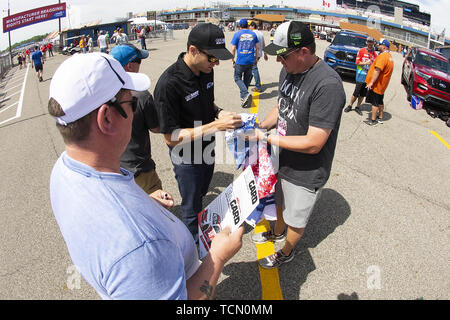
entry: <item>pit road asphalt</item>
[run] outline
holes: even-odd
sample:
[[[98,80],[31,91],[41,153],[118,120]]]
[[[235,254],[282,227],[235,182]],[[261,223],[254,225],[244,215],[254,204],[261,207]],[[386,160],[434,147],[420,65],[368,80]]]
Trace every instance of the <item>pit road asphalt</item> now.
[[[424,110],[413,110],[406,99],[406,93],[400,82],[402,56],[392,52],[395,68],[385,98],[386,111],[384,123],[372,128],[363,123],[370,112],[370,105],[363,103],[363,117],[354,112],[343,113],[331,176],[312,215],[303,237],[297,246],[295,260],[279,268],[279,283],[284,299],[297,300],[322,299],[449,299],[450,221],[450,130],[443,121],[429,117]],[[64,149],[64,144],[47,109],[49,87],[52,75],[66,56],[57,53],[44,64],[44,82],[39,82],[33,69],[13,69],[0,81],[0,171],[2,178],[0,186],[0,299],[100,299],[95,291],[83,280],[77,277],[52,212],[49,197],[49,176],[54,163]],[[262,285],[256,260],[256,247],[251,241],[252,228],[246,227],[242,250],[225,265],[216,290],[216,299],[261,300]],[[178,53],[185,51],[188,31],[174,31],[174,41],[153,40],[148,42],[150,58],[142,61],[141,69],[152,79],[151,93],[162,72],[177,59]],[[239,90],[234,81],[231,61],[222,61],[215,69],[215,103],[227,111],[250,112],[240,107]],[[180,197],[166,146],[160,136],[151,134],[152,155],[164,188],[174,196],[177,205],[172,212],[180,216]],[[259,95],[258,118],[263,120],[276,103],[278,77],[281,66],[272,56],[268,61],[260,60],[259,68],[265,91]],[[214,177],[204,203],[205,207],[239,175],[234,165],[225,161],[217,158]],[[343,78],[348,103],[354,88],[352,78]],[[317,39],[317,56],[322,57],[328,42]],[[226,32],[228,50],[233,33]],[[270,36],[265,32],[266,42]]]

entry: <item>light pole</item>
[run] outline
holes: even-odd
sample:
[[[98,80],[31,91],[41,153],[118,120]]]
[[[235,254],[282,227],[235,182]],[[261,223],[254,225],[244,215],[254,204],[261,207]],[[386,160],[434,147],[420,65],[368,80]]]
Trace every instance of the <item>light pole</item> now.
[[[57,19],[59,20],[59,48],[62,52],[63,46],[63,36],[61,30],[61,18]],[[61,0],[59,0],[58,2],[60,5],[61,1]]]
[[[12,53],[11,44],[11,40],[10,31],[8,31],[9,45],[9,51],[10,63],[12,67],[13,65]],[[8,1],[8,16],[10,16],[10,4],[9,0]]]

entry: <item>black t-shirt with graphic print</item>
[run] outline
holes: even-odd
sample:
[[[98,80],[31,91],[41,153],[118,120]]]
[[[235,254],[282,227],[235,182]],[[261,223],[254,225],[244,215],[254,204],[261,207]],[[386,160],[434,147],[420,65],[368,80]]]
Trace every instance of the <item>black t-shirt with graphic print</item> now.
[[[189,128],[193,128],[213,122],[215,120],[214,97],[214,70],[209,73],[201,73],[197,77],[186,64],[183,59],[185,53],[181,53],[177,61],[164,71],[157,83],[154,92],[155,104],[160,126],[161,134],[173,133],[176,129]],[[198,153],[201,145],[201,152],[207,152],[214,155],[214,135],[210,135],[203,138],[202,143],[190,142],[190,148],[191,152],[190,163],[194,163],[194,152]],[[189,163],[187,155],[183,155],[183,149],[179,153],[180,157],[183,156],[185,163]],[[201,160],[203,157],[199,154],[195,158]]]
[[[302,186],[313,190],[324,186],[329,178],[336,145],[342,111],[345,104],[345,94],[341,79],[337,73],[322,60],[321,60],[306,72],[301,74],[288,74],[283,67],[280,74],[278,98],[279,115],[277,125],[277,131],[279,135],[294,136],[307,134],[309,126],[317,127],[332,130],[326,143],[318,154],[313,155],[281,149],[279,161],[279,177],[284,179],[296,185]]]

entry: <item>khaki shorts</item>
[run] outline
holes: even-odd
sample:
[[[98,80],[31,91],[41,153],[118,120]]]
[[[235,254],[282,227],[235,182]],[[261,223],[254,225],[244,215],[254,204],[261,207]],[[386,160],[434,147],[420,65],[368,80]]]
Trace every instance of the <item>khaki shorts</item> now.
[[[150,170],[152,171],[145,172],[141,172],[135,179],[136,184],[138,184],[147,194],[151,194],[157,190],[162,189],[162,183],[160,179],[155,170]]]
[[[316,203],[320,195],[322,188],[317,190],[313,190],[300,186],[295,185],[282,178],[279,178],[275,187],[275,198],[276,206],[282,207],[283,217],[284,220],[287,225],[296,228],[305,228]]]

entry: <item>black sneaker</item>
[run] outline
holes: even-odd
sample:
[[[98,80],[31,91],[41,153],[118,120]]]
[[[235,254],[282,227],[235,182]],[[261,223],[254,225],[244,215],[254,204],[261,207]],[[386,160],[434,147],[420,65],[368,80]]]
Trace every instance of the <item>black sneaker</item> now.
[[[364,121],[367,125],[371,126],[375,126],[379,123],[378,122],[377,120],[373,120],[369,119],[369,120]]]
[[[344,113],[345,111],[346,113],[351,111],[352,109],[353,108],[349,105],[344,109]]]
[[[286,232],[280,235],[275,235],[273,231],[269,230],[270,231],[259,233],[253,233],[251,237],[251,238],[254,243],[261,244],[265,243],[269,241],[277,242],[281,242],[285,240],[286,238]]]
[[[383,124],[384,123],[382,119],[382,118],[377,117],[377,120],[376,121],[381,124]]]
[[[355,110],[355,112],[359,114],[361,116],[362,116],[362,112],[359,107],[356,107]]]
[[[294,251],[293,249],[289,256],[286,256],[282,251],[281,249],[273,254],[259,260],[258,261],[261,267],[266,269],[270,269],[275,268],[285,263],[292,261],[295,255]]]

